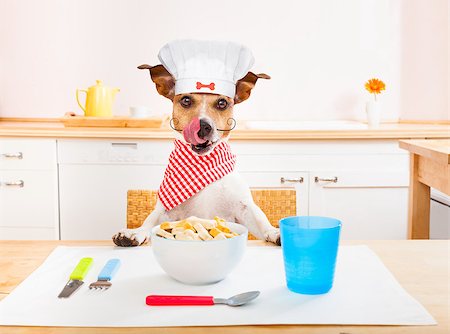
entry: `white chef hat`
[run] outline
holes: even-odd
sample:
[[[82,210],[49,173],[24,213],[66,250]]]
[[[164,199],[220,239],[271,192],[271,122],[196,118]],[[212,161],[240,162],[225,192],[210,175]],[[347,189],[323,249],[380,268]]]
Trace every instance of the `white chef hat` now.
[[[158,57],[162,64],[171,74],[175,80],[175,94],[190,93],[195,92],[221,94],[229,97],[234,98],[236,90],[236,82],[247,74],[254,62],[254,58],[250,50],[244,46],[233,42],[217,41],[183,40],[175,40],[163,46],[159,53]]]

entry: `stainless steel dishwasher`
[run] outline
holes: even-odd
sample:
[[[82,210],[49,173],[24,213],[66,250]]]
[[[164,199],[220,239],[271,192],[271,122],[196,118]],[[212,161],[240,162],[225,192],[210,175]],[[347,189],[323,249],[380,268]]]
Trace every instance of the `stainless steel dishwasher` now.
[[[445,194],[434,189],[431,189],[430,217],[430,239],[450,239],[450,196],[446,195]]]

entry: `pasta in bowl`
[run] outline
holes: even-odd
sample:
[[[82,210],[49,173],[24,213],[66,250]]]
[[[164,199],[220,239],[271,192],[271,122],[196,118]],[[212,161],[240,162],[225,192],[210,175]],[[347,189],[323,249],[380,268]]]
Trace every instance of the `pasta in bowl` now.
[[[245,226],[238,224],[224,221],[218,218],[211,220],[190,217],[176,222],[166,222],[152,228],[151,247],[156,260],[163,270],[171,277],[183,283],[195,285],[210,284],[221,281],[236,267],[243,257],[246,247],[248,235],[248,231]]]

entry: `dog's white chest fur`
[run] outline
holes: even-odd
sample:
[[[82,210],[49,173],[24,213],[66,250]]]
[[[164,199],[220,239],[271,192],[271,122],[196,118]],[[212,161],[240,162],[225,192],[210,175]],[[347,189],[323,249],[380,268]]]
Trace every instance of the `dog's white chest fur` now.
[[[194,216],[212,219],[215,215],[230,221],[236,221],[238,217],[236,213],[242,211],[243,207],[252,201],[251,195],[248,186],[237,172],[232,172],[209,185],[195,195],[171,210],[162,215],[159,220],[159,223],[165,220],[180,220],[190,216]]]
[[[119,245],[139,245],[149,239],[150,233],[152,227],[165,221],[172,221],[181,220],[191,216],[195,216],[208,219],[218,216],[228,221],[236,222],[244,225],[248,228],[249,232],[259,239],[268,241],[279,244],[280,240],[279,230],[271,225],[266,216],[254,202],[250,190],[248,186],[238,173],[233,171],[220,179],[210,184],[195,195],[167,212],[159,199],[154,210],[147,218],[139,229],[125,229],[113,236],[114,242]]]

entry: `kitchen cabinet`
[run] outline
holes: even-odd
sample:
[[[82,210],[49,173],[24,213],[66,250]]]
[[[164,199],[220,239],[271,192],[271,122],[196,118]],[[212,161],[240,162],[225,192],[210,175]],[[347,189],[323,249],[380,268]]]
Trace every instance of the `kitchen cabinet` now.
[[[334,217],[342,221],[341,238],[346,239],[406,239],[407,235],[408,177],[408,173],[379,171],[375,173],[371,173],[355,171],[320,171],[310,173],[310,199],[309,214],[314,215]]]
[[[287,172],[283,171],[265,172],[256,171],[239,171],[241,175],[251,188],[260,189],[268,189],[272,188],[287,189],[296,189],[296,202],[297,214],[302,215],[307,215],[309,211],[309,174],[306,172]]]
[[[237,167],[251,187],[288,188],[295,188],[297,192],[297,210],[299,215],[318,215],[335,217],[342,221],[342,239],[407,239],[407,211],[409,172],[409,157],[397,147],[397,142],[388,140],[360,141],[348,141],[332,141],[260,142],[251,143],[242,141],[233,144],[234,151],[238,153],[238,162]]]
[[[110,140],[58,140],[61,238],[61,240],[89,240],[110,239],[113,234],[126,226],[127,189],[157,189],[162,179],[172,146],[171,141],[138,141]]]
[[[251,188],[289,188],[297,190],[297,209],[299,215],[322,215],[335,217],[343,221],[342,239],[406,239],[408,183],[409,173],[408,154],[398,148],[395,140],[380,140],[358,141],[351,140],[331,141],[247,141],[231,141],[232,150],[238,155],[236,168]],[[173,145],[169,140],[134,141],[120,140],[68,140],[58,140],[61,239],[107,239],[126,224],[126,191],[130,189],[158,189]]]
[[[46,139],[0,139],[0,239],[59,239],[57,166],[56,149],[56,140]]]
[[[157,189],[162,179],[173,145],[172,140],[82,139],[1,139],[0,144],[0,153],[9,155],[0,157],[0,238],[9,239],[109,239],[113,233],[126,226],[126,192],[130,189]],[[398,148],[397,140],[231,140],[231,147],[238,157],[236,168],[251,188],[284,188],[295,189],[297,193],[297,210],[299,215],[321,215],[335,217],[343,221],[342,239],[406,239],[409,166],[408,153]],[[15,184],[6,186],[4,182],[11,182]]]

